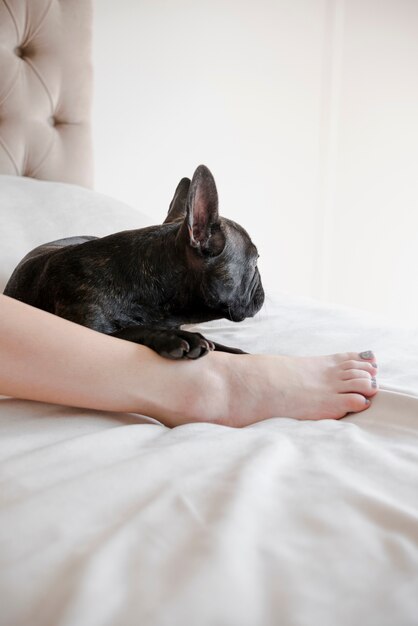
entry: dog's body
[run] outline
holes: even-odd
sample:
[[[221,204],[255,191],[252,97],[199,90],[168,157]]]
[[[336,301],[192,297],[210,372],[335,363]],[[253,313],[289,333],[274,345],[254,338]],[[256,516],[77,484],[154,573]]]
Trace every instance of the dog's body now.
[[[88,237],[74,237],[45,244],[31,251],[19,264],[11,276],[4,293],[12,297],[98,331],[147,345],[163,355],[172,358],[197,358],[213,348],[234,352],[241,352],[206,340],[199,334],[179,330],[180,325],[218,319],[224,317],[236,321],[255,314],[263,304],[264,294],[257,266],[257,251],[244,229],[232,221],[219,217],[216,187],[212,175],[205,166],[198,166],[192,181],[184,179],[179,183],[164,224],[136,230],[119,232],[102,238]]]

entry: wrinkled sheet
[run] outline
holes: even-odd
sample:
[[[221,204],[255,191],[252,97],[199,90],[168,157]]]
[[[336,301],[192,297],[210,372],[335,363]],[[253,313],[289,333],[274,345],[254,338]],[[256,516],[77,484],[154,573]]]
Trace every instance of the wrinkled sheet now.
[[[0,399],[0,625],[5,626],[336,626],[415,626],[418,622],[418,332],[398,329],[362,313],[280,296],[270,297],[258,317],[238,325],[222,321],[200,327],[210,338],[254,352],[293,354],[323,354],[342,351],[374,349],[378,357],[381,390],[368,411],[336,421],[311,422],[278,417],[239,430],[210,424],[192,424],[170,429],[144,416],[89,411],[9,399]]]

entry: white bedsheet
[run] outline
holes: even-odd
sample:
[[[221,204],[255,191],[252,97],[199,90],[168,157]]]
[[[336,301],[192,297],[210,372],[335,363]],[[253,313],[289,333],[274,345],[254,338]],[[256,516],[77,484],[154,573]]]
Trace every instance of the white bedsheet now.
[[[213,338],[252,351],[291,354],[321,354],[339,351],[373,349],[377,352],[382,389],[368,411],[337,421],[308,422],[277,417],[240,430],[201,423],[169,429],[154,421],[134,415],[110,414],[7,399],[0,400],[0,625],[14,626],[417,626],[418,618],[418,333],[391,328],[361,314],[280,296],[269,299],[258,318],[236,325],[222,321],[205,326],[204,332]]]

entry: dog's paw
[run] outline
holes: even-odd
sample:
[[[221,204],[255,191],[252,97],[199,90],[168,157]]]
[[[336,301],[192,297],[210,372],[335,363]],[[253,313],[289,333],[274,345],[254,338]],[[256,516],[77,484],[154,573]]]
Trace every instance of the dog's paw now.
[[[214,344],[199,333],[195,333],[179,330],[164,332],[164,337],[160,337],[158,342],[155,342],[154,349],[162,356],[172,359],[196,359],[204,356],[214,349]]]
[[[112,336],[147,346],[162,356],[172,359],[196,359],[206,355],[209,352],[215,349],[215,344],[204,337],[200,333],[196,333],[180,330],[157,329],[149,327],[133,326],[113,332]]]

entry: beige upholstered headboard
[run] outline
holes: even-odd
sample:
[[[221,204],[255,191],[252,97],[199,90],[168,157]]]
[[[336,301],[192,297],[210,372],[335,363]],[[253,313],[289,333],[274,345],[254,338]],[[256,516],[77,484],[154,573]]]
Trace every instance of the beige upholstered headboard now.
[[[0,0],[0,174],[27,176],[42,179],[74,183],[86,186],[92,186],[92,152],[90,118],[92,79],[91,50],[92,18],[92,0]]]

